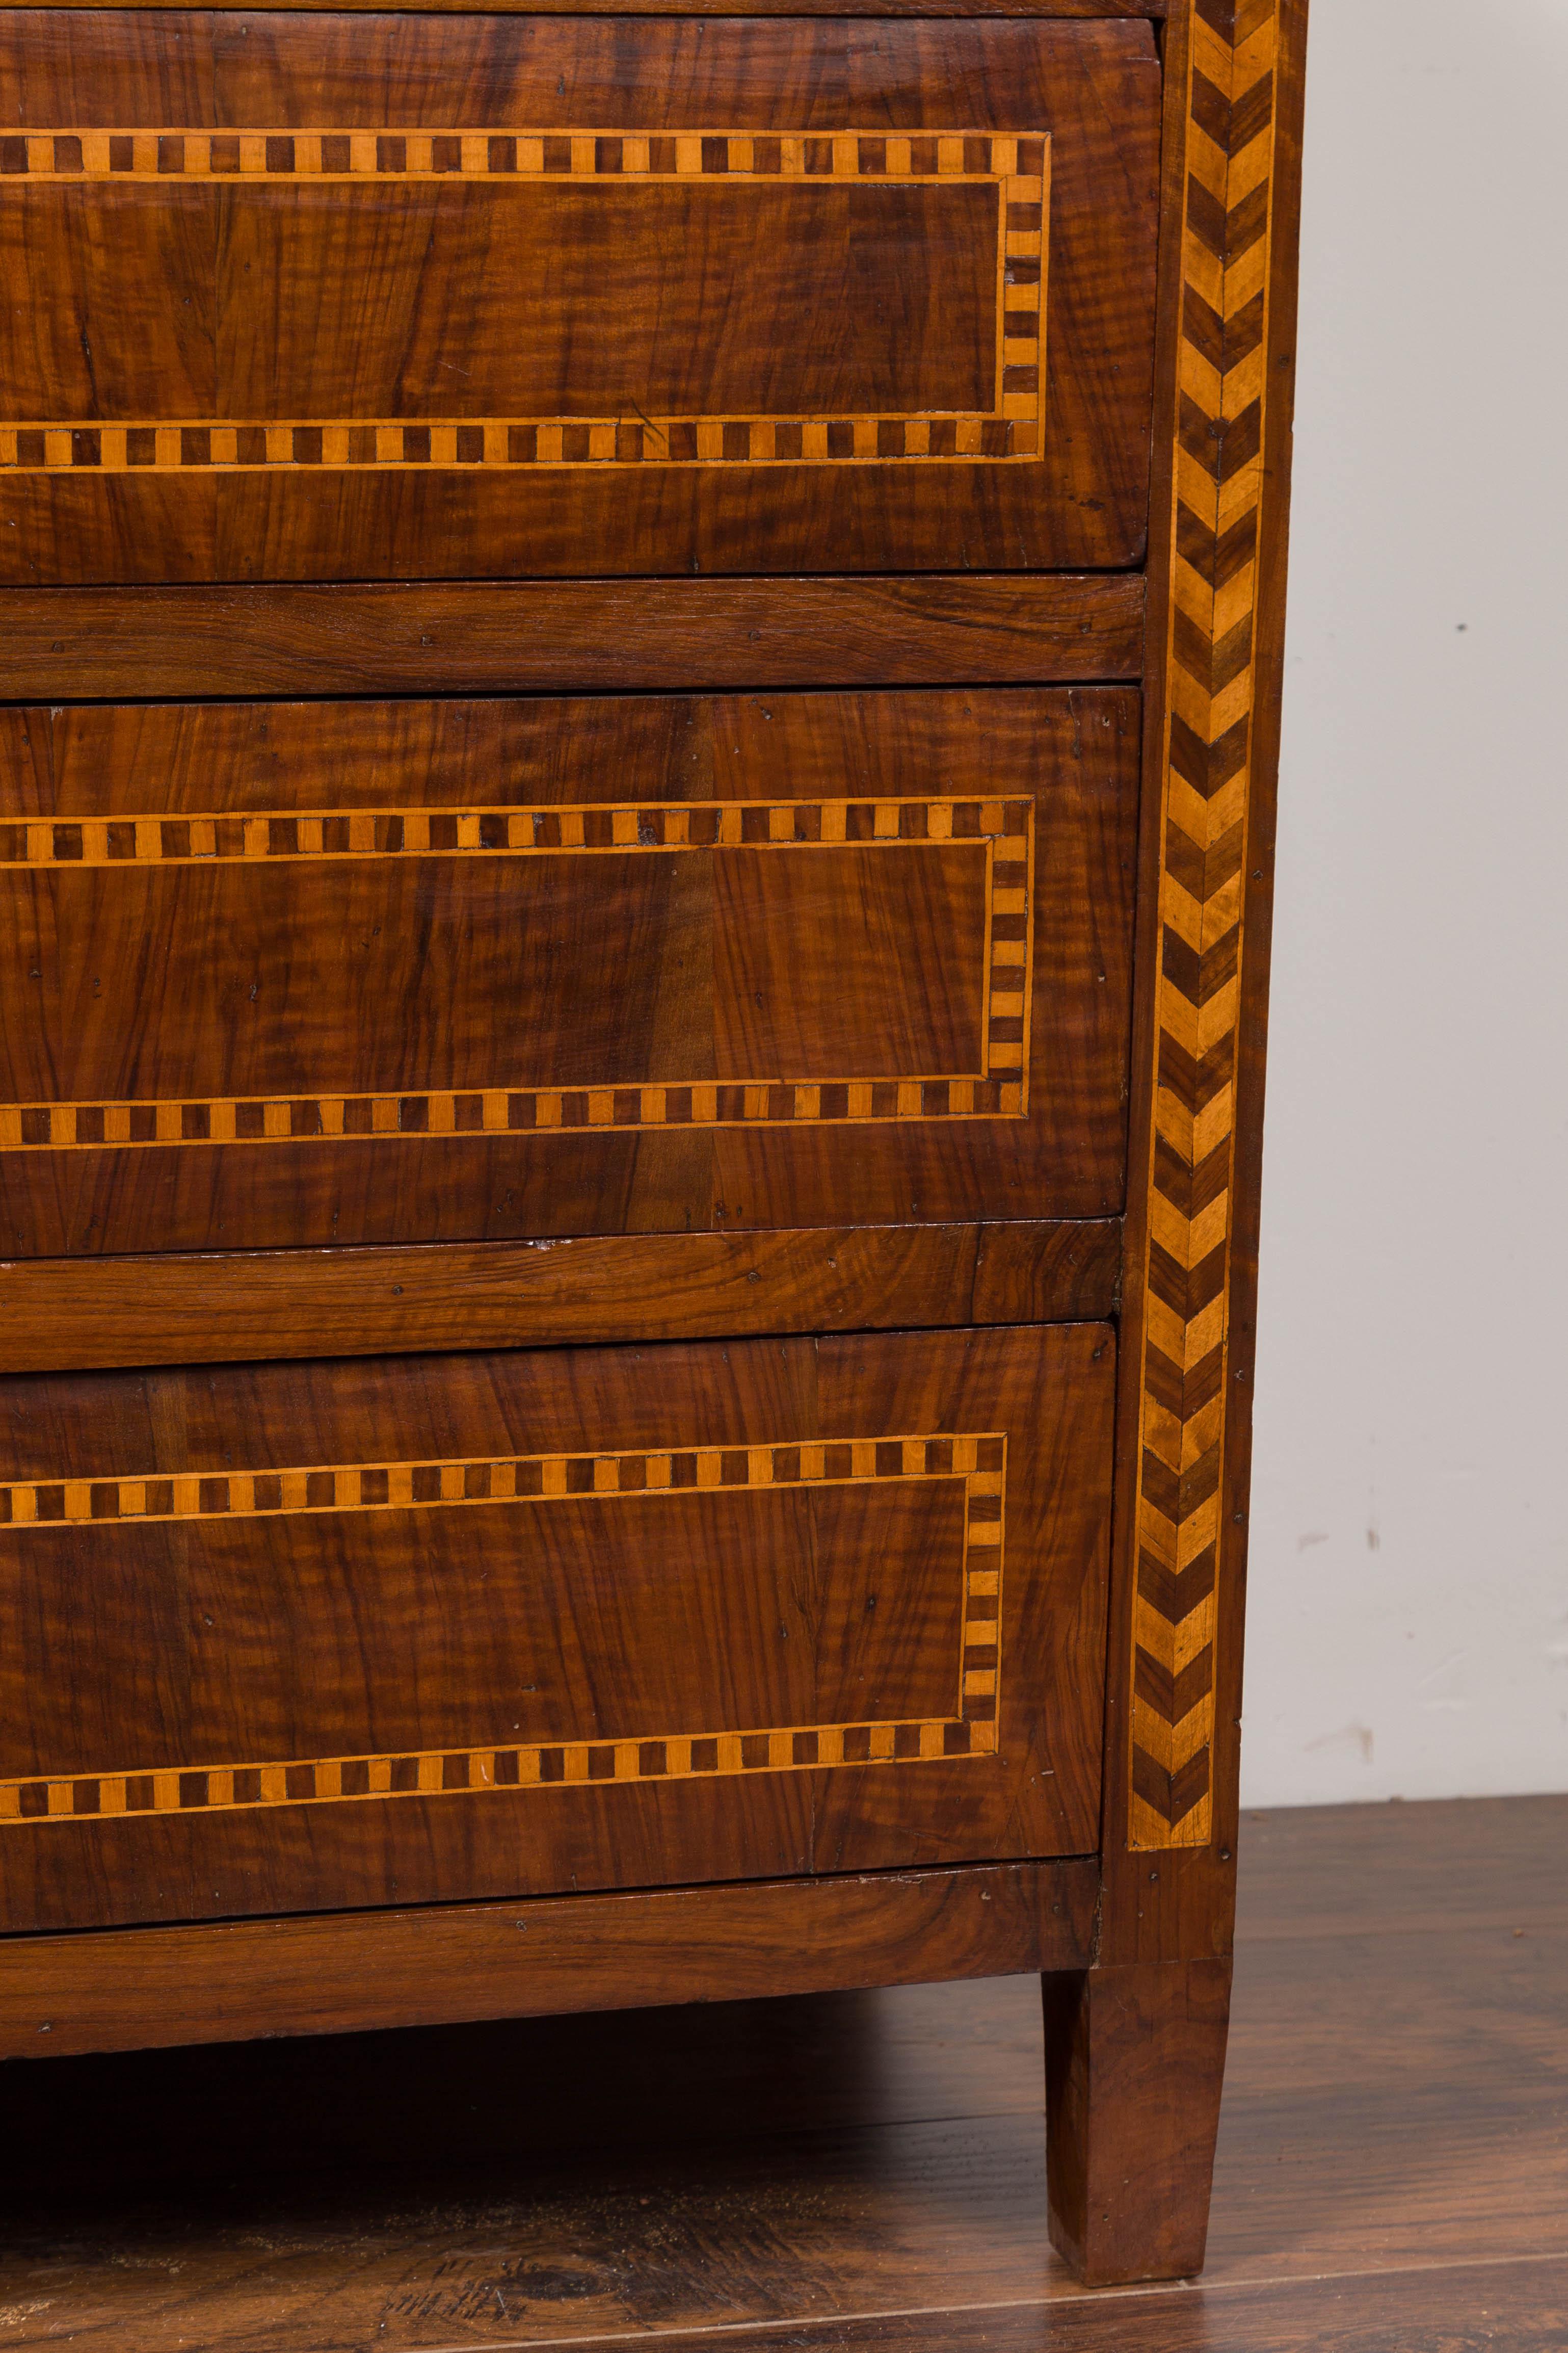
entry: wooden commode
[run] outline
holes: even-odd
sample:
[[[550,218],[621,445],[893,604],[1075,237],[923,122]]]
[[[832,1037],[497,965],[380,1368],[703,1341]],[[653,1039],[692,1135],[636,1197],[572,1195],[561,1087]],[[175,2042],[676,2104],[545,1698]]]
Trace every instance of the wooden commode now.
[[[1229,1989],[1265,999],[1284,587],[1304,7],[1299,0],[978,0],[963,15],[645,0],[637,11],[246,6],[5,8],[0,23],[0,2053],[21,2056],[1026,1971],[1045,1981],[1051,2232],[1089,2282],[1183,2274],[1201,2265]]]

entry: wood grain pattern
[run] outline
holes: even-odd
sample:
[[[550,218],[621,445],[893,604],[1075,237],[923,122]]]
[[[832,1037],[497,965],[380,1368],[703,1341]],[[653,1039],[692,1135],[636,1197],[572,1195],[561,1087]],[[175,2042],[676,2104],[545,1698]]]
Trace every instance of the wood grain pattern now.
[[[1248,811],[1253,793],[1260,508],[1264,502],[1279,0],[1194,0],[1186,62],[1187,170],[1181,226],[1182,298],[1176,452],[1167,544],[1171,582],[1160,830],[1162,855],[1146,1257],[1140,1271],[1144,1328],[1136,1511],[1137,1580],[1130,1722],[1129,1843],[1134,1851],[1208,1844],[1213,1828],[1216,1604],[1229,1374],[1227,1340]]]
[[[1330,2344],[1354,2348],[1354,2353],[1556,2353],[1568,2328],[1568,2258],[1552,2254],[1497,2270],[1485,2263],[1425,2271],[1414,2281],[1394,2278],[1212,2288],[1138,2295],[1104,2309],[1104,2291],[1078,2304],[1064,2297],[1049,2306],[1049,2342],[1062,2353],[1321,2353]],[[1034,2298],[1014,2305],[986,2298],[972,2307],[858,2314],[827,2320],[805,2316],[786,2325],[791,2353],[1037,2353],[1042,2338],[1042,2307]],[[746,2353],[781,2339],[751,2327],[658,2331],[658,2342],[670,2353]],[[488,2336],[467,2340],[523,2353],[533,2338]]]
[[[292,1141],[310,1135],[373,1142],[391,1135],[809,1122],[1026,1115],[1028,1103],[1029,992],[1033,965],[1033,804],[897,800],[872,803],[688,804],[678,808],[643,806],[349,808],[163,818],[140,816],[0,825],[0,870],[115,871],[185,867],[440,859],[529,860],[740,851],[845,850],[858,843],[894,852],[916,843],[981,853],[971,893],[981,929],[970,954],[980,984],[972,1032],[980,1067],[951,1077],[930,1071],[800,1079],[780,1072],[583,1087],[380,1094],[0,1104],[0,1151]],[[754,883],[747,916],[774,932],[773,950],[808,968],[812,941],[789,938],[789,900],[781,912]],[[182,1007],[181,1057],[193,1050],[192,993],[180,974],[172,987]],[[527,881],[510,867],[519,913],[527,921]],[[815,1039],[796,1029],[792,1039],[816,1063]],[[942,951],[956,965],[964,944],[950,935]],[[231,1023],[225,1022],[225,1058],[233,1052]],[[179,948],[166,937],[163,952],[174,965]]]
[[[1144,580],[1137,574],[1016,577],[974,575],[961,577],[479,583],[97,589],[0,590],[0,693],[33,702],[309,693],[382,694],[924,685],[1137,681],[1142,670]]]
[[[682,130],[650,136],[591,131],[409,130],[392,125],[366,131],[79,131],[0,133],[0,183],[35,187],[153,185],[164,193],[204,182],[270,198],[302,185],[333,187],[330,237],[343,239],[356,190],[487,185],[513,204],[521,188],[721,190],[728,212],[736,188],[752,193],[742,233],[760,272],[775,236],[768,197],[798,186],[795,235],[820,251],[830,227],[814,198],[841,185],[925,190],[916,218],[930,243],[944,242],[932,196],[989,185],[995,196],[988,219],[966,207],[949,237],[984,227],[995,283],[989,402],[975,413],[906,406],[881,416],[617,415],[419,417],[233,420],[232,402],[213,417],[0,424],[0,469],[54,470],[433,467],[945,462],[1036,459],[1040,451],[1050,141],[956,129],[921,137],[849,131],[819,136]],[[687,251],[700,242],[700,212],[666,203],[659,242]],[[568,216],[552,232],[557,248],[603,243],[603,229]],[[931,302],[952,318],[958,288],[931,287]],[[862,307],[879,309],[887,299],[869,284],[857,289]],[[586,290],[603,303],[616,297],[589,272]],[[457,250],[447,266],[466,275]]]
[[[450,1905],[240,1924],[7,1940],[0,1946],[0,2057],[36,2056],[45,2033],[51,2055],[236,2040],[610,2010],[621,2003],[726,2001],[935,1977],[958,1979],[1079,1967],[1091,1949],[1096,1875],[1091,1857],[897,1874],[742,1883],[716,1888],[484,1905]]]
[[[0,100],[15,131],[0,161],[0,240],[28,299],[0,324],[5,433],[0,480],[0,575],[15,583],[960,568],[1129,563],[1142,552],[1146,518],[1158,66],[1145,24],[890,25],[868,46],[807,20],[680,23],[519,17],[142,15],[43,12],[0,21]],[[1041,248],[1046,137],[1053,155],[1049,270]],[[403,170],[357,173],[367,141]],[[431,93],[463,90],[459,121]]]
[[[1034,1322],[1104,1321],[1117,1311],[1121,1230],[1116,1220],[1062,1225],[844,1227],[777,1233],[575,1238],[549,1244],[443,1244],[392,1249],[0,1261],[0,1373],[529,1345]]]
[[[1516,1929],[1527,1936],[1568,1934],[1568,1883],[1558,1865],[1568,1828],[1568,1794],[1542,1793],[1502,1798],[1332,1806],[1247,1811],[1243,1825],[1244,1866],[1238,1881],[1237,1946],[1258,1941],[1352,1938],[1394,1932],[1425,1939],[1432,1947],[1478,1932],[1512,1942]]]
[[[1123,690],[1026,693],[166,706],[14,710],[0,715],[0,987],[28,1013],[0,1050],[0,1222],[16,1254],[391,1242],[842,1223],[847,1197],[857,1222],[1116,1212],[1122,1203],[1138,697]]]
[[[458,1899],[1086,1852],[1096,1817],[1114,1344],[1107,1325],[429,1357],[15,1378],[5,1385],[5,1628],[0,1630],[0,1776],[7,1784],[3,1923],[21,1929]],[[998,1684],[1004,1548],[1006,1641],[1027,1672]]]
[[[1087,2286],[1188,2276],[1203,2269],[1232,1984],[1230,1961],[1205,1959],[1095,1968],[1044,1980],[1049,2218],[1052,2240]]]
[[[0,1484],[0,1525],[46,1537],[66,1527],[114,1541],[126,1523],[225,1521],[299,1514],[440,1511],[514,1504],[534,1512],[552,1502],[574,1511],[574,1538],[588,1556],[600,1546],[600,1531],[581,1518],[589,1503],[637,1495],[647,1504],[715,1492],[784,1494],[825,1484],[862,1486],[942,1479],[963,1489],[963,1517],[956,1560],[959,1640],[952,1714],[918,1720],[663,1730],[621,1728],[610,1737],[346,1757],[274,1758],[206,1767],[184,1765],[0,1779],[0,1825],[31,1828],[89,1816],[346,1802],[513,1788],[547,1791],[574,1784],[816,1769],[847,1761],[895,1765],[993,1753],[1000,1705],[1005,1529],[1005,1433],[951,1435],[591,1455],[300,1467],[156,1478],[96,1480],[90,1475]],[[102,1543],[79,1562],[81,1576],[96,1580],[106,1564]],[[492,1518],[488,1524],[501,1548],[509,1540]],[[658,1529],[644,1525],[642,1539],[657,1546]]]

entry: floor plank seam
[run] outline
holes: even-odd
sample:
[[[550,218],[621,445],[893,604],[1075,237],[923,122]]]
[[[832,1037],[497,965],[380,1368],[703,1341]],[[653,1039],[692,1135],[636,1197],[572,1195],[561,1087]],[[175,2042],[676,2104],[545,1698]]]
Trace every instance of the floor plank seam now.
[[[1343,2283],[1390,2280],[1430,2273],[1506,2269],[1568,2261],[1568,2245],[1509,2255],[1460,2257],[1343,2271],[1249,2276],[1217,2281],[1200,2276],[1098,2289],[1077,2289],[1061,2295],[963,2304],[943,2304],[798,2315],[792,2316],[692,2325],[668,2329],[637,2327],[585,2336],[469,2340],[418,2348],[418,2353],[590,2353],[593,2347],[654,2340],[751,2336],[821,2327],[846,2327],[896,2320],[955,2317],[973,2315],[1053,2310],[1068,2305],[1100,2305],[1197,2293],[1207,2296],[1272,2290],[1293,2291]]]

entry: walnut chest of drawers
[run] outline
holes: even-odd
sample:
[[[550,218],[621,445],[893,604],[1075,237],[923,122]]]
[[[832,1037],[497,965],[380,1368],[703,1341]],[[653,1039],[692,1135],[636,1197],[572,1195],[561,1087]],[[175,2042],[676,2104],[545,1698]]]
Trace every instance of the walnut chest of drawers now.
[[[0,18],[0,2052],[30,2054],[1023,1971],[1044,1978],[1051,2231],[1090,2281],[1176,2274],[1201,2263],[1227,2012],[1266,969],[1284,575],[1303,11],[1298,0],[1005,1],[944,16],[654,0],[639,14],[258,6],[7,9]]]

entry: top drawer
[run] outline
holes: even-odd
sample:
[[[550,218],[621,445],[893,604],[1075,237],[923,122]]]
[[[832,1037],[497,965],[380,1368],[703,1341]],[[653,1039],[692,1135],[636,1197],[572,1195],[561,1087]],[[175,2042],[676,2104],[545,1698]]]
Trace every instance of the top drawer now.
[[[1158,169],[1159,69],[1148,24],[786,21],[69,11],[7,11],[1,26],[0,263],[0,580],[41,583],[1116,565],[1142,560],[1146,509]]]

